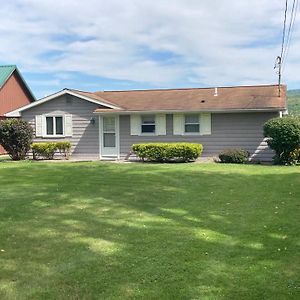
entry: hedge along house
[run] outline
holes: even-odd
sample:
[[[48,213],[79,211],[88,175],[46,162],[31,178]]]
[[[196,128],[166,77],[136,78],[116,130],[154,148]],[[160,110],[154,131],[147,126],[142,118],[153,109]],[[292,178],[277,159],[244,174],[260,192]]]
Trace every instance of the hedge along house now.
[[[265,85],[261,86],[251,86],[208,88],[173,89],[121,91],[112,91],[86,92],[66,89],[6,114],[10,117],[21,117],[25,120],[29,121],[35,130],[35,141],[69,140],[72,144],[72,156],[106,159],[113,159],[125,158],[130,151],[132,144],[152,142],[190,142],[203,144],[204,148],[203,156],[210,157],[215,156],[224,149],[241,147],[249,151],[252,159],[267,161],[271,159],[273,155],[263,138],[263,125],[268,119],[282,115],[286,110],[286,87],[281,85],[281,93],[279,97],[278,85]]]
[[[4,66],[0,66],[0,120],[5,118],[5,114],[10,111],[17,109],[35,101],[35,98],[18,69],[15,65],[6,65]],[[4,154],[4,149],[0,146],[0,154]]]

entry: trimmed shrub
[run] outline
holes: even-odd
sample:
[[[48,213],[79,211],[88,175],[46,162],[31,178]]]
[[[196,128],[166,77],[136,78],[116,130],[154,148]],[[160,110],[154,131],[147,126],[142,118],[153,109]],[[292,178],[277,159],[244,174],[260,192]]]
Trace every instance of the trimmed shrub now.
[[[20,119],[14,119],[7,119],[0,121],[0,143],[10,156],[14,160],[21,160],[26,158],[26,155],[30,148],[33,136],[33,130],[29,123]]]
[[[179,161],[184,162],[193,161],[198,158],[201,154],[203,150],[203,146],[201,144],[185,143],[147,143],[145,144],[134,144],[132,147],[133,152],[141,159],[144,160],[160,162],[164,162]]]
[[[57,149],[56,143],[54,142],[41,142],[39,143],[33,143],[31,146],[33,153],[33,158],[36,159],[37,159],[38,156],[41,156],[47,159],[51,159],[50,160],[54,158],[54,155]]]
[[[68,141],[62,141],[58,142],[44,142],[34,143],[30,146],[33,152],[33,158],[36,159],[39,157],[43,157],[47,159],[53,159],[56,152],[59,152],[66,159],[70,158],[69,157],[71,147],[71,143]]]
[[[249,152],[243,149],[226,149],[219,154],[219,158],[221,163],[230,163],[243,164],[247,162],[248,162],[250,154],[249,153]]]
[[[295,156],[291,154],[300,147],[300,118],[293,116],[288,116],[281,118],[274,118],[268,121],[264,125],[264,135],[267,139],[268,146],[275,151],[275,155],[273,158],[274,163],[279,164],[292,164],[296,163]]]
[[[61,142],[56,142],[56,147],[60,154],[64,156],[65,159],[69,159],[70,152],[71,148],[71,143],[68,141],[59,141]]]

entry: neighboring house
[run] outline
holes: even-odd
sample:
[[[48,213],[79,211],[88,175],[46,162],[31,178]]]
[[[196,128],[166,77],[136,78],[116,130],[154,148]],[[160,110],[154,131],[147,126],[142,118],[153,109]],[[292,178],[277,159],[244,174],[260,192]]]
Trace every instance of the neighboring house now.
[[[270,118],[281,116],[286,110],[286,87],[281,85],[281,93],[279,98],[278,85],[264,85],[262,86],[249,86],[210,88],[171,89],[120,91],[111,91],[87,92],[65,89],[7,114],[8,117],[21,117],[25,120],[29,121],[35,130],[35,141],[70,140],[72,144],[72,155],[79,156],[96,157],[101,159],[112,158],[124,158],[130,152],[132,144],[136,143],[159,142],[190,142],[203,144],[204,148],[203,156],[210,157],[215,156],[224,149],[240,147],[248,150],[253,158],[264,160],[270,160],[273,154],[268,148],[263,136],[263,124]]]
[[[4,66],[0,66],[0,120],[5,118],[5,114],[10,111],[17,109],[30,103],[36,100],[31,91],[27,85],[21,74],[15,65],[6,65]],[[4,149],[0,146],[0,154],[4,154]]]

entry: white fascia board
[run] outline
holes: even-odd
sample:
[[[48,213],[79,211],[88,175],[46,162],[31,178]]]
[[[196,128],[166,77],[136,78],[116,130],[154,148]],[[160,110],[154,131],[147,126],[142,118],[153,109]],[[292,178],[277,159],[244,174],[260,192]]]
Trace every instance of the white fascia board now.
[[[21,112],[26,110],[44,103],[64,95],[68,94],[79,98],[93,103],[107,107],[113,109],[120,109],[120,107],[100,101],[92,99],[92,98],[84,96],[75,92],[68,90],[63,90],[36,101],[31,103],[16,110],[9,112],[4,115],[7,117],[19,117],[21,116]]]
[[[4,116],[7,117],[14,117],[12,118],[16,117],[20,117],[21,116],[20,112],[16,111],[12,111],[8,113],[5,113]]]

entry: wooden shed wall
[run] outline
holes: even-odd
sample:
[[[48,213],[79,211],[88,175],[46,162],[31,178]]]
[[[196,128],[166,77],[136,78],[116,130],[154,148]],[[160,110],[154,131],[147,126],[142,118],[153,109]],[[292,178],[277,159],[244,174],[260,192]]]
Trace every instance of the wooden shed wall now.
[[[30,101],[32,100],[25,87],[18,75],[15,71],[0,90],[0,117],[5,115],[4,114],[6,113],[28,104],[32,102]]]

